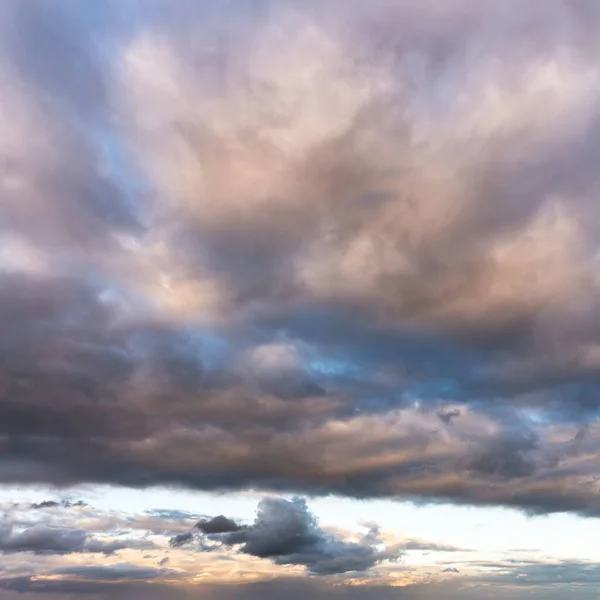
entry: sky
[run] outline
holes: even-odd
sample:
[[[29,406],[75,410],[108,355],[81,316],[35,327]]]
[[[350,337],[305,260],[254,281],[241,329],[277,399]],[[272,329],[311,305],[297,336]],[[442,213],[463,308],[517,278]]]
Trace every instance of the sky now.
[[[600,593],[600,176],[600,2],[588,0],[1,0],[0,13],[0,600],[273,599],[456,600],[590,600]]]

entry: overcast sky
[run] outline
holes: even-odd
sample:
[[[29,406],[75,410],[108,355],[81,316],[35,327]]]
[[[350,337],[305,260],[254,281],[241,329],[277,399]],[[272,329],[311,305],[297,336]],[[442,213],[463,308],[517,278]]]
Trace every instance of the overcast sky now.
[[[600,592],[600,169],[600,2],[591,0],[0,0],[0,600],[250,598],[467,599],[589,600]]]

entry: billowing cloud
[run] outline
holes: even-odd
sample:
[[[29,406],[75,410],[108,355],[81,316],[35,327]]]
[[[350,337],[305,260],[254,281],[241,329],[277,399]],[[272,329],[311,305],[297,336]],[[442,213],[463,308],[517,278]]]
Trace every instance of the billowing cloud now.
[[[201,540],[200,549],[213,551],[221,547],[237,547],[240,552],[256,557],[269,559],[280,565],[304,565],[310,573],[324,575],[354,571],[366,571],[380,562],[397,560],[400,555],[400,548],[381,549],[382,544],[378,529],[375,525],[357,542],[346,541],[324,531],[319,525],[316,518],[309,510],[305,500],[298,497],[288,500],[276,497],[266,497],[259,502],[255,522],[251,525],[242,526],[221,515],[196,526],[209,541]],[[192,531],[172,537],[169,544],[173,547],[179,547],[194,541],[195,537]]]
[[[533,512],[571,511],[599,515],[600,297],[597,273],[599,229],[596,156],[600,145],[599,10],[593,0],[535,2],[424,1],[326,2],[259,1],[245,4],[152,0],[146,3],[102,2],[89,11],[73,0],[6,0],[0,10],[0,481],[10,483],[177,485],[206,490],[262,490],[511,506]],[[253,555],[260,539],[245,528],[213,534],[248,537],[241,543]],[[336,570],[305,553],[295,563],[320,571]],[[357,566],[373,559],[355,548]]]

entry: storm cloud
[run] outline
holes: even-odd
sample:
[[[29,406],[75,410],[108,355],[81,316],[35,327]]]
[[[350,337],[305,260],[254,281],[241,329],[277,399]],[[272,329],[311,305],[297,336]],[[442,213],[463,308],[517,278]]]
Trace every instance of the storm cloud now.
[[[72,0],[4,0],[0,16],[0,483],[176,485],[205,490],[259,490],[511,506],[534,513],[568,511],[599,515],[600,290],[597,272],[599,232],[597,155],[600,147],[599,9],[595,0],[447,1],[302,2],[96,2],[91,10]],[[200,523],[197,528],[258,557],[272,551],[267,532],[292,521],[308,536],[303,547],[279,548],[273,557],[323,573],[339,570],[338,553],[359,568],[376,560],[365,545],[348,546],[319,536],[300,505],[264,504],[263,521],[237,531],[227,519]]]

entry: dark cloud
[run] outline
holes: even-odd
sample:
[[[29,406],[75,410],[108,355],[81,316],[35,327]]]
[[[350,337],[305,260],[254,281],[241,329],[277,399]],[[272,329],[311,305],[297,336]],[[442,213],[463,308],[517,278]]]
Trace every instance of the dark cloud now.
[[[191,532],[183,532],[172,537],[169,541],[170,546],[175,548],[180,547],[189,543],[193,541],[194,537]]]
[[[33,503],[30,508],[35,509],[53,508],[56,507],[61,506],[61,503],[57,501],[49,500],[47,501],[43,501],[39,503]]]
[[[599,475],[600,296],[596,271],[599,225],[596,157],[600,146],[598,10],[593,2],[482,2],[470,0],[359,3],[255,2],[239,7],[226,3],[104,1],[85,8],[74,0],[7,0],[0,6],[0,199],[0,480],[7,483],[179,485],[208,490],[252,489],[511,506],[537,513],[569,510],[585,515],[600,515],[594,478]],[[210,521],[213,534],[251,535],[252,528],[229,531]],[[189,533],[155,523],[154,530],[177,536]],[[249,537],[244,543],[252,554],[259,541]]]
[[[53,508],[60,507],[69,508],[73,507],[80,508],[88,506],[85,502],[80,500],[73,502],[67,500],[59,501],[51,500],[47,500],[37,503],[32,503],[30,506],[31,509],[38,509]]]
[[[310,573],[324,575],[354,571],[365,571],[383,561],[399,559],[400,549],[378,549],[381,542],[378,529],[374,527],[358,542],[349,542],[327,533],[319,526],[315,516],[310,512],[305,500],[297,497],[291,500],[274,497],[265,497],[259,503],[254,524],[247,526],[240,526],[222,516],[211,520],[209,530],[199,528],[211,542],[217,542],[223,546],[239,547],[239,551],[257,557],[270,559],[277,564],[283,565],[292,564],[305,566]],[[218,518],[220,527],[213,526]],[[180,545],[178,540],[175,544],[172,538],[171,545]],[[191,540],[192,534],[189,538],[184,538],[186,542]]]
[[[455,408],[453,409],[442,409],[438,410],[437,414],[440,420],[446,424],[451,423],[452,419],[460,416],[461,413],[459,409]]]
[[[448,567],[443,570],[444,573],[459,573],[460,571],[456,568],[452,567]]]
[[[218,534],[238,531],[242,527],[234,521],[222,515],[221,515],[208,519],[202,519],[196,524],[196,528],[205,534]]]

